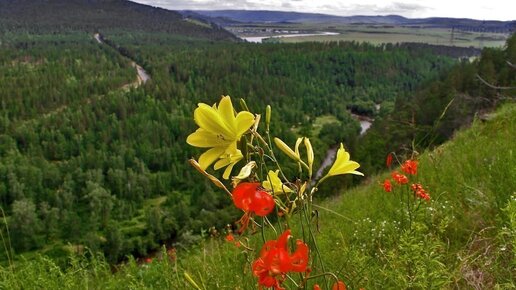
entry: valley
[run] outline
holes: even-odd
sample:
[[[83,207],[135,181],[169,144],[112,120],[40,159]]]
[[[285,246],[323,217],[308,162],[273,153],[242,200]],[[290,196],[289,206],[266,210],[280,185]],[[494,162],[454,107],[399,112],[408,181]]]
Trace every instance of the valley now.
[[[359,16],[346,18],[317,14],[275,13],[255,11],[171,11],[127,1],[54,0],[50,1],[0,0],[0,236],[3,246],[0,252],[0,289],[64,288],[120,289],[122,284],[135,289],[256,289],[258,281],[252,272],[260,247],[268,240],[276,240],[286,226],[310,247],[309,269],[279,281],[288,289],[311,288],[317,283],[331,290],[331,283],[322,268],[327,267],[351,289],[408,288],[511,288],[514,274],[508,266],[514,258],[514,165],[514,103],[516,82],[514,21],[486,21],[440,18],[411,19],[398,16]],[[405,170],[397,166],[410,159],[418,160],[420,173],[410,177],[424,185],[431,197],[427,200],[385,191],[385,180]],[[229,195],[238,182],[260,183],[258,193],[273,206],[250,212]],[[206,150],[225,151],[205,168],[193,168],[191,158],[200,162]],[[266,189],[265,180],[275,187],[271,172],[293,193]],[[258,162],[245,177],[232,179],[251,160]],[[210,131],[202,140],[186,141],[199,129]],[[220,166],[229,161],[230,178],[223,178]],[[261,121],[239,127],[244,117]],[[477,281],[470,276],[477,270],[485,276]],[[230,153],[229,143],[242,150]],[[337,159],[348,165],[336,169]],[[333,176],[339,169],[350,175]],[[224,96],[231,96],[231,108]]]

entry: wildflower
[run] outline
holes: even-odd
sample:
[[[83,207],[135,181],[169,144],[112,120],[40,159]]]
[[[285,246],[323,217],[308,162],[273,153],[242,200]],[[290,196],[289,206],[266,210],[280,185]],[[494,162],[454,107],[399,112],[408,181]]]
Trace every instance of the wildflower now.
[[[317,284],[316,283],[313,287],[313,290],[321,290],[320,286]]]
[[[408,179],[407,176],[404,175],[397,172],[392,172],[394,173],[391,173],[392,178],[397,182],[395,183],[402,185],[402,184],[406,184],[408,183]]]
[[[253,274],[258,278],[258,283],[260,286],[260,290],[263,287],[274,287],[275,290],[280,290],[284,289],[279,285],[285,280],[287,272],[297,272],[301,273],[307,271],[309,247],[300,240],[296,241],[297,248],[295,252],[290,254],[287,245],[287,241],[291,234],[291,230],[287,230],[276,240],[271,240],[266,242],[261,249],[259,258],[253,262],[252,267]]]
[[[353,174],[357,175],[364,176],[364,174],[355,170],[360,167],[360,164],[354,161],[351,161],[349,153],[345,150],[343,144],[341,143],[336,155],[336,159],[329,171],[319,182],[320,183],[329,177],[337,175],[349,174]]]
[[[203,148],[211,148],[200,156],[199,161],[200,167],[204,170],[214,162],[221,158],[216,164],[216,170],[226,166],[230,167],[224,173],[225,178],[227,179],[235,163],[242,159],[242,153],[237,148],[236,144],[242,136],[254,123],[254,117],[250,112],[246,111],[239,112],[236,116],[229,95],[221,98],[218,108],[216,105],[210,106],[203,103],[198,104],[198,108],[194,112],[194,119],[199,128],[187,137],[187,143],[193,146]]]
[[[422,185],[418,183],[414,183],[416,184],[411,184],[411,190],[413,190],[415,192],[418,190],[422,189]]]
[[[430,200],[430,197],[428,193],[423,189],[416,191],[416,196],[425,200],[428,201]]]
[[[235,238],[230,232],[225,238],[227,242],[234,244],[237,248],[241,247],[241,245],[240,241],[235,240]]]
[[[414,160],[407,160],[403,163],[401,167],[402,171],[406,173],[406,174],[415,175],[417,174],[418,162]]]
[[[229,234],[225,237],[226,241],[231,242],[235,241],[234,240],[234,237],[231,233]]]
[[[332,290],[346,290],[346,286],[343,281],[339,281],[337,282],[332,286]]]
[[[263,181],[262,185],[265,189],[274,193],[275,194],[288,193],[292,192],[292,189],[291,189],[282,183],[278,175],[279,174],[279,170],[274,171],[270,170],[268,173],[266,181]]]
[[[218,170],[224,167],[227,167],[224,171],[223,176],[224,179],[228,179],[235,164],[239,162],[243,157],[243,156],[240,150],[236,149],[233,151],[226,151],[218,157],[220,158],[215,164],[213,169]],[[201,158],[200,157],[199,162],[201,162]]]
[[[392,153],[389,153],[387,156],[386,161],[386,165],[389,169],[391,167],[392,161],[393,158]]]
[[[391,192],[392,190],[392,185],[389,179],[385,179],[384,184],[383,182],[383,187],[385,192]]]
[[[411,185],[411,189],[415,194],[418,197],[428,201],[430,200],[430,196],[422,186],[421,184],[417,183]]]
[[[232,198],[236,207],[244,211],[244,214],[239,222],[242,226],[239,232],[243,232],[247,227],[252,214],[255,214],[259,216],[265,216],[272,212],[275,205],[273,197],[269,193],[259,188],[261,183],[251,183],[245,182],[237,185],[232,193]]]

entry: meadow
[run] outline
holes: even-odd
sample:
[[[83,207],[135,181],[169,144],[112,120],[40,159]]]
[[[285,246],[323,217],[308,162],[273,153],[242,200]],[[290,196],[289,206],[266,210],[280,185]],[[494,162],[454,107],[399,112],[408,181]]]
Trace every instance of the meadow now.
[[[502,47],[510,35],[506,33],[499,33],[475,31],[467,31],[456,29],[433,27],[417,26],[375,25],[357,24],[303,24],[271,25],[262,24],[258,25],[248,26],[243,25],[229,28],[240,37],[263,36],[272,36],[264,42],[296,43],[301,42],[311,42],[348,41],[365,42],[374,44],[411,42],[438,45],[481,48],[486,47]],[[289,37],[274,36],[285,34],[289,31],[297,31],[301,33],[314,33],[326,32],[339,33],[335,35],[302,36],[296,37],[290,34]],[[276,33],[265,33],[264,30],[269,31],[280,31]]]

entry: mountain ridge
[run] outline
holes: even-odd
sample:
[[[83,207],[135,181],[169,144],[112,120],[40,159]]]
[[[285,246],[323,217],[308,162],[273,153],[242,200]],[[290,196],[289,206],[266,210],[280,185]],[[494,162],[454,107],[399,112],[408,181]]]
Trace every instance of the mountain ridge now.
[[[434,17],[424,18],[408,18],[398,15],[378,15],[370,16],[364,15],[342,16],[318,13],[293,12],[283,11],[259,10],[184,10],[180,12],[184,15],[198,15],[210,20],[221,25],[230,25],[231,21],[243,23],[328,23],[351,24],[384,24],[410,26],[413,25],[421,25],[435,27],[457,28],[474,27],[480,28],[487,31],[498,30],[507,32],[514,31],[516,27],[516,20],[509,21],[489,20],[481,20],[465,18]]]
[[[233,35],[216,24],[206,23],[197,24],[189,21],[177,12],[124,0],[106,0],[102,1],[96,0],[0,0],[0,31],[14,31],[19,30],[39,33],[70,31],[77,30],[91,32],[108,29],[120,29],[169,33],[180,35],[205,38],[216,40],[237,40]]]

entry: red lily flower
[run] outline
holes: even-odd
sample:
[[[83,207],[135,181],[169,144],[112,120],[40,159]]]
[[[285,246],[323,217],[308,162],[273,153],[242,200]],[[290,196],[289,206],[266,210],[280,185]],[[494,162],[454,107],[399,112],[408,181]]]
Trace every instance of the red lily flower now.
[[[402,171],[406,173],[407,174],[416,175],[417,173],[418,166],[418,162],[414,160],[407,160],[403,163],[401,167]]]
[[[408,179],[407,176],[404,175],[397,172],[392,172],[394,173],[391,173],[392,178],[399,184],[406,184],[408,183]]]
[[[385,179],[384,184],[383,182],[383,187],[385,192],[391,192],[392,190],[392,185],[389,179]]]
[[[346,290],[346,286],[343,281],[339,281],[332,286],[332,290]]]
[[[275,204],[272,196],[264,190],[260,188],[260,183],[249,183],[245,182],[243,183],[239,183],[232,192],[232,198],[236,207],[244,211],[244,214],[238,222],[242,225],[238,232],[242,233],[247,227],[252,214],[255,214],[259,216],[265,216],[273,211]]]
[[[389,169],[391,167],[392,161],[393,158],[391,153],[390,152],[387,156],[386,161],[386,165]]]
[[[261,249],[259,258],[253,262],[252,266],[253,274],[258,278],[259,290],[263,287],[274,287],[275,290],[284,290],[280,284],[284,281],[286,273],[291,272],[307,272],[309,247],[300,240],[296,241],[297,248],[295,252],[290,254],[287,245],[287,241],[291,234],[291,230],[287,230],[276,240],[271,240],[266,242]]]
[[[424,188],[423,188],[421,184],[417,183],[416,184],[412,184],[411,187],[412,191],[414,191],[415,195],[420,198],[424,199],[428,201],[430,200],[430,196],[429,195]]]

